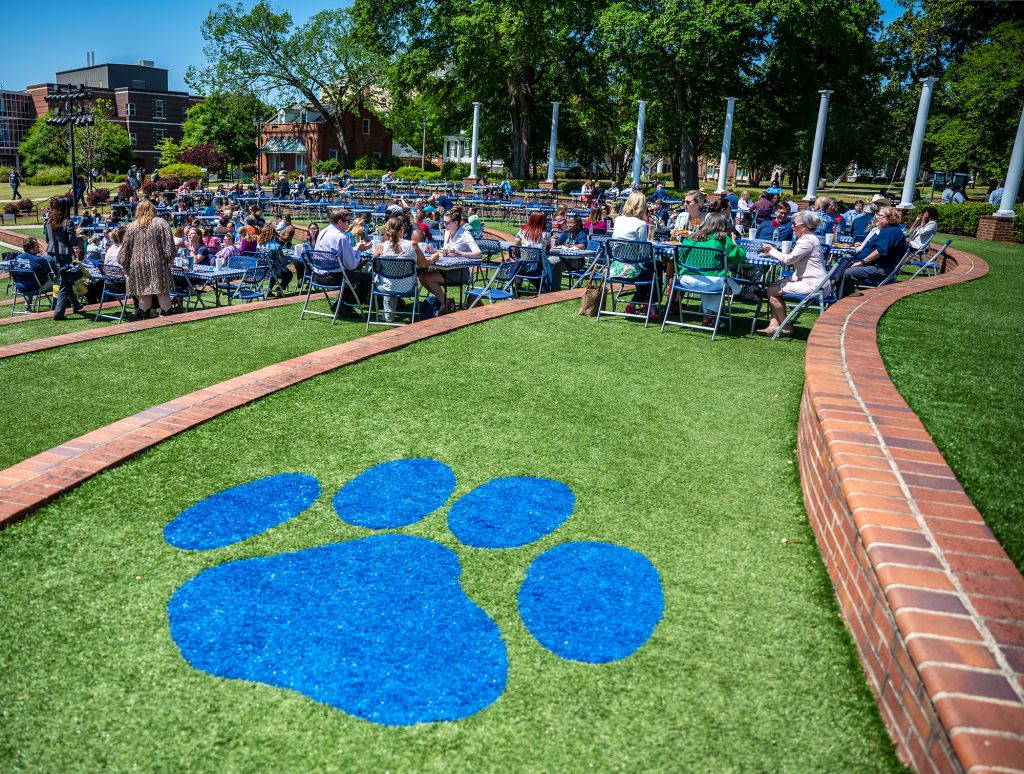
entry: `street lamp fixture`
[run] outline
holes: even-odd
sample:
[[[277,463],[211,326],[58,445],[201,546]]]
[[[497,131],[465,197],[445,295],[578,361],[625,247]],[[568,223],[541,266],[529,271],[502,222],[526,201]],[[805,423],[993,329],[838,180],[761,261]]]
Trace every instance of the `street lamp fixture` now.
[[[74,195],[76,180],[76,171],[77,167],[74,128],[95,125],[95,112],[91,105],[87,106],[82,103],[93,101],[93,95],[83,84],[73,85],[68,84],[59,86],[44,96],[44,100],[54,106],[46,120],[48,124],[59,126],[69,126],[70,134],[71,184],[73,196],[74,214],[78,214],[77,196]]]

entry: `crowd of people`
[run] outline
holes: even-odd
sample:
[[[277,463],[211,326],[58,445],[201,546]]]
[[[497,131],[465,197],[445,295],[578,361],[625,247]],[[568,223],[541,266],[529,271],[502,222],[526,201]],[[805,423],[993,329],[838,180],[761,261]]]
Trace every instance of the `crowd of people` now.
[[[41,269],[40,259],[50,261],[46,275],[55,279],[54,319],[63,319],[69,306],[77,313],[83,301],[93,301],[99,290],[87,283],[82,260],[119,265],[124,271],[129,295],[136,297],[136,317],[177,313],[171,292],[185,281],[170,272],[175,257],[194,265],[224,266],[243,253],[264,259],[269,268],[269,294],[285,294],[294,280],[302,283],[307,266],[301,256],[306,249],[337,255],[353,288],[340,299],[339,317],[357,317],[355,308],[366,296],[373,276],[366,269],[366,255],[416,259],[418,283],[434,298],[439,313],[455,309],[446,286],[466,283],[466,275],[434,268],[442,256],[482,257],[477,241],[485,226],[477,210],[460,206],[448,192],[438,191],[408,203],[402,199],[388,207],[380,227],[344,207],[332,207],[326,227],[311,221],[302,237],[287,213],[266,216],[258,203],[243,205],[231,190],[193,191],[186,187],[171,202],[135,192],[131,202],[113,202],[109,219],[91,236],[86,232],[102,223],[97,212],[86,209],[76,224],[70,215],[71,199],[53,198],[45,223],[46,244],[25,250],[23,264]],[[925,208],[904,236],[899,213],[881,193],[840,214],[836,200],[820,196],[808,210],[801,210],[791,198],[765,191],[754,201],[747,192],[729,191],[714,202],[695,189],[675,204],[660,183],[650,195],[631,189],[621,206],[613,194],[585,187],[589,208],[585,217],[560,205],[550,215],[538,209],[530,212],[515,241],[521,247],[543,247],[544,289],[561,288],[567,260],[553,248],[586,248],[590,237],[603,234],[618,240],[676,239],[680,244],[722,248],[732,272],[682,275],[686,289],[696,293],[727,281],[735,294],[743,289],[730,277],[734,273],[742,280],[743,249],[738,243],[740,236],[793,245],[787,253],[772,247],[769,254],[794,270],[789,278],[768,288],[767,295],[772,317],[762,334],[773,335],[785,316],[782,295],[805,292],[825,276],[818,247],[821,239],[852,238],[858,250],[842,282],[843,292],[885,278],[908,246],[916,250],[929,243],[937,228],[935,208]],[[627,279],[636,287],[626,311],[653,317],[658,301],[650,293],[671,281],[676,267],[659,264],[659,283],[653,282],[637,266],[613,261],[608,274],[614,279]],[[701,294],[705,325],[717,316],[720,293]],[[133,212],[132,221],[123,224],[117,216]]]

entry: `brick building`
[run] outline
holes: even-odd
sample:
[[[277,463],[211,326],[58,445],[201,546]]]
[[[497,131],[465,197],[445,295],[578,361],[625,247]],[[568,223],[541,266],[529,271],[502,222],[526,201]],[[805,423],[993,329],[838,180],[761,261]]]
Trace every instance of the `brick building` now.
[[[46,94],[59,85],[83,84],[91,90],[95,99],[107,100],[113,105],[114,113],[107,117],[126,127],[137,163],[147,170],[158,166],[159,152],[156,146],[166,137],[180,142],[186,110],[203,99],[184,92],[168,91],[168,70],[154,66],[153,61],[143,60],[138,65],[110,64],[93,65],[56,73],[56,82],[29,86],[26,91],[31,95],[36,115],[45,115],[51,107],[45,100]]]
[[[331,159],[342,160],[339,144],[334,131],[317,110],[301,105],[293,105],[278,110],[277,114],[260,129],[258,141],[259,150],[258,161],[259,174],[265,174],[282,170],[308,174],[317,162]],[[357,113],[346,113],[343,124],[349,156],[348,165],[363,156],[381,157],[392,154],[392,134],[371,111],[364,108]]]
[[[26,91],[0,90],[0,167],[14,167],[20,169],[20,159],[17,149],[28,133],[36,117],[36,113],[31,95]]]

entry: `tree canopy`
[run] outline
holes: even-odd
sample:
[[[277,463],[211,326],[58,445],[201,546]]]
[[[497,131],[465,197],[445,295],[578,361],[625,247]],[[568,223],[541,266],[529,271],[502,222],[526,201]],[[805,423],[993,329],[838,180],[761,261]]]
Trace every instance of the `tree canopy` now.
[[[273,109],[250,92],[233,93],[217,91],[206,96],[203,102],[198,103],[190,108],[182,128],[183,133],[181,147],[186,148],[201,145],[212,145],[220,152],[226,155],[228,163],[239,165],[251,163],[254,158],[257,139],[257,131],[253,122],[257,119],[268,120],[273,114]]]
[[[75,127],[77,174],[86,174],[91,167],[125,170],[134,162],[128,134],[124,127],[108,118],[113,114],[113,107],[110,101],[99,99],[94,102],[95,125]],[[37,118],[19,149],[26,172],[31,175],[38,169],[49,166],[61,166],[70,167],[70,133],[67,126],[51,125],[47,123],[48,114]]]
[[[297,27],[288,11],[276,13],[267,0],[259,0],[248,12],[242,4],[220,3],[208,16],[202,27],[208,66],[202,68],[190,67],[185,80],[192,87],[205,93],[228,92],[262,96],[279,104],[301,100],[320,112],[336,134],[343,163],[347,163],[349,150],[343,127],[345,113],[356,111],[361,105],[374,103],[379,93],[375,88],[382,66],[382,58],[373,48],[361,44],[348,9],[322,10]]]

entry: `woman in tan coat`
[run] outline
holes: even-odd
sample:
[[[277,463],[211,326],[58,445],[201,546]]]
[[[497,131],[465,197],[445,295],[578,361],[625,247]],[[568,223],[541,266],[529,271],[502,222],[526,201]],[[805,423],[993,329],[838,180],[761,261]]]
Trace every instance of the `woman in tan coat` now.
[[[144,319],[149,316],[152,305],[152,296],[156,296],[162,313],[167,314],[171,311],[171,299],[169,292],[174,286],[171,274],[171,266],[176,253],[172,234],[166,221],[156,217],[156,210],[151,202],[145,199],[137,205],[135,219],[127,228],[118,258],[125,272],[127,293],[138,298],[137,318]]]

